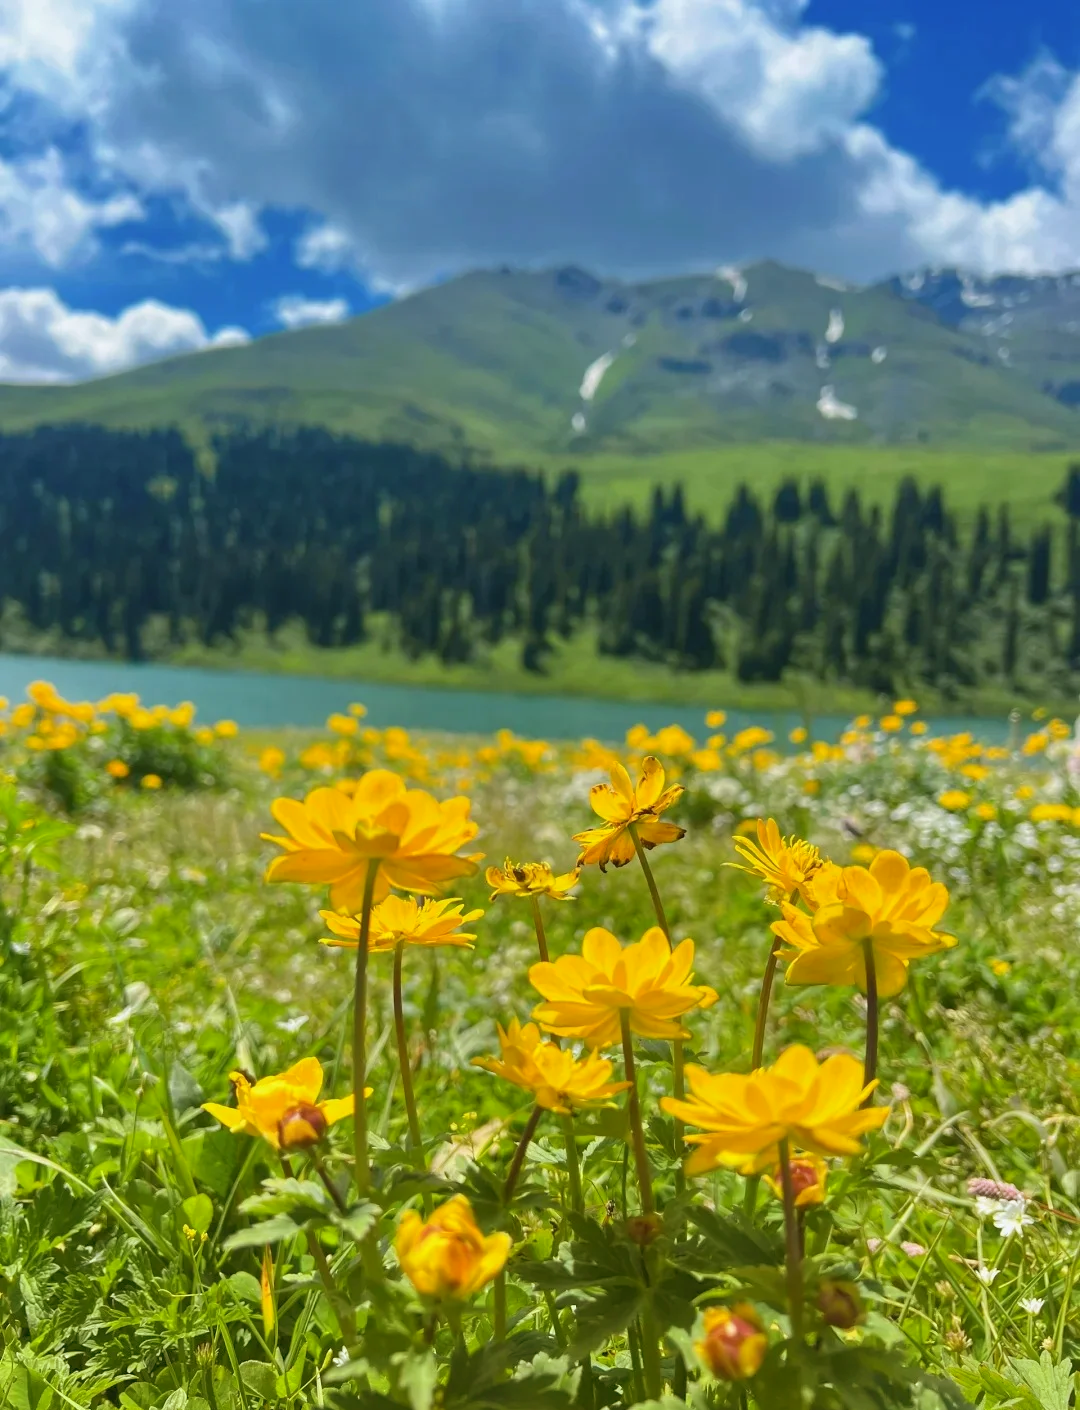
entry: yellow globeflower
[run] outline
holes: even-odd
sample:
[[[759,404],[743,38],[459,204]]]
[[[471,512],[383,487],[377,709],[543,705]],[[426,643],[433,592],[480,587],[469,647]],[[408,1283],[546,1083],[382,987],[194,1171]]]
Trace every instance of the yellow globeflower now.
[[[286,761],[285,751],[276,746],[268,746],[261,751],[259,758],[259,769],[273,779],[278,779]]]
[[[106,773],[115,780],[119,781],[128,777],[130,773],[130,768],[125,762],[119,759],[113,759],[108,762],[105,767]]]
[[[939,805],[949,811],[956,812],[965,810],[971,804],[971,795],[960,789],[950,789],[942,793],[937,800]]]
[[[570,1050],[543,1038],[536,1024],[530,1023],[523,1026],[514,1018],[506,1031],[498,1024],[501,1057],[475,1057],[473,1064],[509,1081],[533,1094],[536,1105],[563,1115],[583,1108],[606,1102],[630,1086],[629,1081],[611,1082],[613,1063],[593,1052],[578,1060]]]
[[[820,1065],[810,1049],[798,1044],[785,1050],[774,1065],[748,1074],[712,1074],[693,1064],[685,1070],[692,1096],[687,1100],[662,1097],[661,1108],[702,1133],[687,1135],[687,1142],[699,1146],[686,1163],[687,1174],[701,1174],[721,1166],[734,1167],[744,1174],[755,1174],[779,1164],[781,1141],[820,1156],[857,1154],[862,1135],[881,1126],[889,1115],[886,1107],[862,1107],[863,1100],[878,1085],[874,1081],[864,1087],[862,1062],[847,1054],[835,1054]]]
[[[809,901],[809,884],[814,875],[824,864],[817,846],[794,836],[783,838],[774,819],[756,819],[756,842],[747,836],[736,835],[732,841],[743,861],[724,864],[757,876],[765,882],[770,900],[788,900],[796,891]]]
[[[143,776],[140,781],[142,789],[153,791],[160,790],[163,785],[163,781],[160,776],[150,773]]]
[[[893,708],[894,714],[901,716],[909,716],[918,712],[918,705],[916,701],[912,699],[903,699],[894,702]]]
[[[553,962],[541,962],[531,967],[528,978],[545,999],[532,1013],[543,1029],[563,1037],[580,1038],[592,1049],[615,1045],[621,1038],[621,1013],[627,1012],[631,1031],[639,1036],[670,1040],[688,1037],[678,1020],[691,1009],[711,1007],[719,996],[711,987],[691,984],[695,944],[689,937],[670,950],[664,931],[652,926],[639,941],[623,947],[615,936],[603,928],[591,928],[585,935],[581,955],[565,955]]]
[[[236,1101],[235,1107],[205,1102],[202,1107],[230,1130],[263,1138],[277,1151],[316,1145],[330,1125],[354,1113],[354,1096],[318,1101],[324,1076],[319,1060],[311,1057],[301,1060],[283,1073],[261,1078],[253,1083],[242,1071],[230,1073]],[[365,1096],[371,1096],[371,1089],[366,1089]]]
[[[708,729],[721,729],[726,722],[727,718],[727,713],[722,710],[713,710],[706,713],[705,718],[705,723]]]
[[[879,726],[882,731],[888,733],[893,733],[898,732],[903,729],[904,725],[902,717],[898,714],[890,714],[881,718],[879,722]]]
[[[459,899],[426,900],[418,904],[414,898],[390,895],[373,909],[370,919],[368,951],[372,953],[393,951],[399,943],[414,945],[472,947],[476,934],[460,932],[458,928],[479,919],[485,913],[480,908],[463,914],[463,904]],[[320,943],[332,947],[356,949],[359,944],[360,918],[323,910],[320,915],[335,938],[323,938]]]
[[[635,786],[621,763],[614,763],[610,769],[611,784],[597,784],[590,791],[590,802],[594,812],[604,820],[602,826],[575,834],[573,840],[583,845],[578,867],[597,863],[603,872],[609,863],[619,868],[635,858],[635,848],[628,829],[633,825],[644,848],[651,849],[658,845],[677,841],[685,835],[685,829],[661,820],[659,815],[675,803],[685,790],[679,784],[664,790],[665,772],[658,759],[650,755],[643,760],[641,776]]]
[[[492,891],[490,899],[494,901],[499,895],[529,898],[536,896],[546,896],[555,900],[571,900],[570,893],[580,880],[580,868],[556,877],[548,864],[535,862],[515,863],[507,856],[502,868],[492,865],[485,870],[485,878]]]
[[[213,726],[213,730],[216,736],[223,739],[235,738],[239,732],[239,728],[236,722],[230,719],[224,719],[219,721]]]
[[[950,899],[943,883],[933,882],[925,868],[911,868],[906,858],[891,850],[879,852],[868,868],[853,866],[840,869],[835,881],[835,899],[824,899],[812,917],[785,905],[782,920],[772,924],[773,932],[791,948],[782,958],[788,962],[787,981],[793,984],[852,984],[866,992],[866,941],[872,946],[878,994],[886,998],[903,990],[910,962],[955,946],[957,938],[934,930]]]
[[[499,1232],[485,1237],[477,1225],[469,1201],[459,1194],[436,1209],[426,1224],[415,1210],[406,1210],[399,1223],[394,1245],[402,1271],[421,1296],[435,1300],[465,1300],[496,1278],[506,1264],[512,1243],[509,1233]]]
[[[288,797],[275,800],[271,812],[288,836],[262,835],[284,849],[284,854],[271,861],[265,879],[272,882],[295,881],[330,886],[331,907],[349,913],[360,912],[368,866],[373,861],[380,863],[374,893],[377,901],[387,897],[391,887],[424,894],[435,893],[452,880],[475,872],[478,858],[455,855],[476,836],[478,825],[469,819],[470,801],[462,796],[441,803],[424,790],[408,790],[402,777],[390,771],[374,769],[363,775],[350,796],[336,788],[320,787],[307,794],[303,802]]]
[[[751,1378],[760,1369],[768,1349],[768,1339],[756,1310],[749,1304],[742,1302],[729,1306],[712,1306],[705,1309],[703,1316],[703,1338],[695,1343],[695,1351],[714,1376],[721,1380],[738,1381]]]
[[[910,727],[910,733],[913,735],[923,735],[927,733],[928,727],[926,720],[915,720]]]

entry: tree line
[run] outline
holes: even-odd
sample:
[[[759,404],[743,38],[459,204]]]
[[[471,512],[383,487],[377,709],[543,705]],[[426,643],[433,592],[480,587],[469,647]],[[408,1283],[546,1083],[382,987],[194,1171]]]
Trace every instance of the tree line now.
[[[583,505],[578,475],[463,467],[405,445],[359,442],[314,429],[219,437],[208,468],[176,431],[122,432],[87,426],[60,426],[0,437],[0,590],[5,622],[138,660],[191,642],[224,647],[247,631],[274,633],[298,621],[314,645],[329,648],[359,643],[378,625],[380,638],[409,654],[466,662],[510,635],[519,643],[524,667],[541,672],[553,645],[590,628],[602,653],[666,662],[679,669],[725,668],[744,681],[774,681],[791,672],[888,691],[925,682],[945,692],[997,682],[1034,692],[1064,692],[1080,682],[1080,467],[1073,468],[1058,498],[1066,522],[1018,533],[1004,504],[960,524],[940,489],[903,480],[889,508],[866,504],[854,487],[837,500],[821,479],[806,486],[789,479],[767,497],[742,484],[719,522],[688,511],[681,488],[655,489],[647,513],[624,507],[601,513]]]

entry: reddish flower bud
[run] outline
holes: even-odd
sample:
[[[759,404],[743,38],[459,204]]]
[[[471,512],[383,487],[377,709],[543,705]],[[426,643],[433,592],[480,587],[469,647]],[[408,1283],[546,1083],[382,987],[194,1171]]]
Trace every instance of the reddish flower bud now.
[[[280,1149],[285,1150],[309,1147],[319,1143],[326,1131],[328,1123],[322,1111],[315,1105],[308,1103],[302,1103],[284,1112],[278,1123],[278,1136]]]
[[[627,1219],[625,1227],[627,1237],[636,1244],[642,1247],[650,1245],[661,1235],[663,1228],[663,1222],[660,1216],[655,1214],[633,1216]]]
[[[704,1314],[704,1337],[694,1345],[698,1355],[716,1378],[729,1381],[750,1379],[759,1369],[767,1352],[768,1342],[762,1324],[754,1308],[745,1302],[729,1307],[708,1307]]]
[[[826,1324],[844,1330],[850,1329],[862,1323],[866,1315],[859,1290],[856,1284],[847,1280],[824,1279],[818,1287],[817,1304]]]

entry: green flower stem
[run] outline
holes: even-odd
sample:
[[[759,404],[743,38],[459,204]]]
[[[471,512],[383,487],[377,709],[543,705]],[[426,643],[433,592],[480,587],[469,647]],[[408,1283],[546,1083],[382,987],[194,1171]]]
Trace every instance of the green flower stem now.
[[[631,822],[628,829],[650,893],[657,922],[667,939],[670,948],[674,948],[671,931],[646,850],[640,839],[636,825]],[[676,1100],[681,1100],[685,1097],[684,1054],[682,1039],[676,1039],[673,1043],[673,1095]],[[684,1127],[682,1121],[674,1119],[674,1146],[679,1163],[676,1172],[676,1191],[680,1196],[685,1190],[685,1175],[682,1164],[684,1149]]]
[[[509,1207],[526,1157],[527,1151],[543,1113],[543,1108],[538,1105],[533,1108],[517,1146],[503,1188],[503,1205]]]
[[[526,1157],[527,1151],[543,1113],[543,1109],[538,1105],[533,1108],[517,1146],[503,1188],[503,1205],[509,1208]],[[506,1297],[506,1275],[503,1269],[494,1280],[494,1335],[497,1340],[505,1339],[507,1318]]]
[[[652,1215],[655,1211],[651,1169],[644,1139],[628,1009],[621,1009],[620,1014],[625,1076],[630,1085],[628,1089],[628,1112],[637,1177],[643,1214]]]
[[[571,1207],[574,1213],[580,1214],[584,1212],[584,1203],[580,1165],[577,1148],[576,1136],[572,1114],[565,1114],[562,1120],[566,1151]]]
[[[791,1171],[789,1141],[785,1139],[779,1142],[779,1162],[783,1200],[786,1252],[786,1271],[789,1314],[793,1339],[801,1341],[803,1336],[803,1294],[802,1261],[799,1230],[794,1188]]]
[[[393,1002],[396,1040],[400,1074],[407,1113],[411,1143],[417,1168],[421,1170],[426,1168],[421,1130],[415,1101],[403,1008],[402,985],[402,965],[405,942],[400,939],[395,947],[393,975]]]
[[[549,954],[545,930],[538,896],[533,893],[530,898],[532,912],[538,947],[541,962],[549,963]]]
[[[647,1299],[641,1313],[641,1349],[646,1395],[650,1400],[659,1401],[663,1394],[663,1383],[661,1362],[659,1329],[651,1301]]]
[[[354,983],[353,1040],[353,1084],[355,1105],[354,1130],[355,1183],[361,1196],[366,1195],[370,1188],[370,1169],[368,1153],[366,1099],[364,1094],[366,1085],[366,1030],[368,958],[371,914],[378,869],[378,859],[372,858],[368,863],[363,894]]]
[[[874,1081],[877,1076],[879,1032],[879,1005],[876,966],[872,940],[868,936],[863,942],[866,974],[867,1024],[864,1077],[864,1086]],[[873,1104],[873,1092],[863,1100],[863,1107]]]
[[[327,1172],[323,1161],[316,1148],[312,1148],[310,1152],[312,1163],[321,1181],[342,1215],[348,1215],[348,1206]]]
[[[672,946],[672,935],[651,867],[648,861],[646,851],[640,839],[636,825],[630,822],[628,830],[633,842],[637,856],[645,876],[659,927],[668,939],[669,947]]]
[[[751,1070],[755,1071],[762,1066],[767,1023],[775,975],[779,960],[780,941],[779,937],[774,937],[761,986],[755,1028],[751,1064]]]

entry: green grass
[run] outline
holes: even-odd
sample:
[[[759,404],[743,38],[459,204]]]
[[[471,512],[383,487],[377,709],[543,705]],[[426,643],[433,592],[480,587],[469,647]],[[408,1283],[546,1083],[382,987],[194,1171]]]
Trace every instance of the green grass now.
[[[408,951],[404,963],[404,1011],[434,1202],[466,1192],[485,1230],[507,1229],[516,1246],[508,1283],[509,1343],[496,1342],[490,1285],[437,1326],[401,1278],[390,1245],[403,1206],[420,1207],[394,1054],[388,955],[372,956],[369,1050],[377,1208],[364,1212],[351,1190],[348,1123],[331,1128],[321,1157],[351,1216],[340,1216],[302,1152],[285,1182],[267,1144],[223,1130],[199,1104],[229,1101],[231,1069],[264,1074],[317,1054],[333,1095],[349,1090],[351,954],[319,948],[321,890],[263,882],[270,798],[310,784],[291,756],[277,785],[242,762],[255,740],[233,745],[231,787],[189,794],[111,789],[66,827],[42,821],[43,794],[2,795],[0,837],[0,1398],[17,1410],[264,1410],[521,1407],[571,1410],[576,1361],[590,1345],[594,1404],[645,1405],[624,1325],[654,1287],[658,1326],[674,1318],[660,1375],[688,1391],[664,1406],[735,1410],[736,1388],[699,1379],[693,1298],[747,1295],[760,1311],[773,1349],[741,1405],[758,1410],[828,1409],[844,1402],[819,1385],[829,1380],[881,1410],[940,1410],[967,1402],[984,1410],[1069,1410],[1080,1348],[1076,1239],[1080,1128],[1076,1050],[1080,987],[1073,900],[1080,886],[1075,834],[1059,825],[1020,826],[1030,804],[1013,801],[1017,783],[1080,803],[1060,760],[999,764],[972,791],[1000,807],[1000,829],[946,813],[934,801],[949,776],[922,752],[873,746],[864,757],[815,766],[818,794],[805,793],[805,764],[695,778],[672,812],[688,836],[651,854],[674,934],[696,938],[695,979],[718,989],[715,1007],[689,1016],[692,1056],[713,1071],[745,1072],[771,919],[756,880],[732,869],[731,827],[739,817],[768,813],[847,863],[854,829],[872,846],[899,846],[949,886],[953,949],[913,964],[908,988],[882,1006],[881,1094],[892,1114],[866,1156],[832,1161],[824,1205],[805,1216],[806,1276],[854,1279],[867,1316],[841,1336],[817,1322],[806,1350],[787,1348],[780,1205],[762,1186],[748,1224],[739,1217],[747,1184],[731,1172],[690,1181],[696,1220],[681,1233],[670,1125],[656,1105],[673,1080],[666,1044],[639,1044],[649,1157],[666,1217],[665,1232],[642,1253],[622,1106],[577,1118],[585,1215],[572,1219],[563,1127],[549,1116],[537,1128],[511,1210],[498,1195],[530,1107],[526,1094],[470,1064],[496,1046],[494,1021],[529,1014],[535,945],[526,905],[489,901],[480,876],[460,884],[465,903],[482,907],[475,950]],[[570,834],[589,823],[588,778],[574,777],[563,758],[551,772],[529,775],[510,759],[470,786],[486,852],[570,863]],[[544,906],[552,955],[577,951],[586,927],[602,923],[628,942],[654,919],[639,869],[585,873],[574,902]],[[780,986],[767,1036],[766,1061],[792,1042],[862,1054],[866,1010],[851,990]],[[972,1176],[1013,1182],[1032,1197],[1023,1231],[1005,1239],[967,1193]],[[308,1233],[361,1322],[352,1380],[340,1381],[341,1333],[313,1261]],[[265,1248],[274,1270],[273,1325],[262,1320],[259,1278]],[[908,1383],[921,1373],[951,1382],[950,1401]],[[802,1400],[791,1370],[820,1388]],[[418,740],[432,762],[448,741]]]

